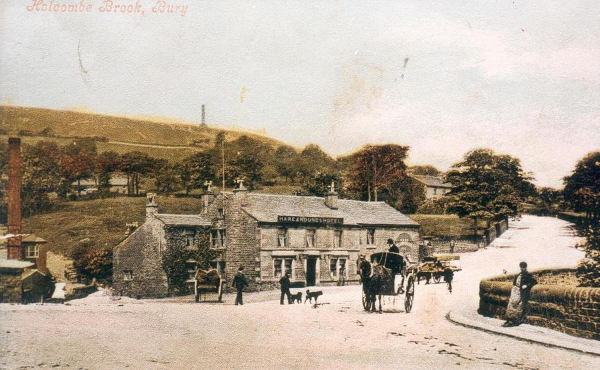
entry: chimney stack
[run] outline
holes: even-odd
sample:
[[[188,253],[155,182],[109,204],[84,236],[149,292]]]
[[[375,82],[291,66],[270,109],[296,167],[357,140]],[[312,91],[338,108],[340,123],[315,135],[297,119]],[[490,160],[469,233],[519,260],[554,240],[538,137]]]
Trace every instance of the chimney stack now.
[[[12,137],[8,141],[8,169],[9,173],[8,186],[8,233],[17,235],[21,234],[22,217],[21,210],[21,188],[22,184],[20,144],[20,138]],[[9,238],[7,244],[7,259],[14,259],[18,260],[23,259],[23,254],[21,240],[21,236]]]
[[[154,193],[147,193],[146,215],[146,220],[152,219],[153,218],[157,215],[158,211],[158,206],[155,201],[156,194]]]
[[[243,184],[244,179],[237,179],[236,181],[235,179],[236,186],[233,191],[234,193],[234,198],[240,205],[241,206],[245,206],[247,203],[247,196],[248,190]]]
[[[205,181],[204,186],[205,186],[205,190],[203,195],[202,196],[202,213],[205,214],[208,212],[208,208],[215,198],[214,192],[212,190],[212,181]]]
[[[338,209],[338,194],[335,190],[335,183],[332,181],[330,188],[330,191],[326,194],[325,199],[325,205],[330,208],[333,209]]]

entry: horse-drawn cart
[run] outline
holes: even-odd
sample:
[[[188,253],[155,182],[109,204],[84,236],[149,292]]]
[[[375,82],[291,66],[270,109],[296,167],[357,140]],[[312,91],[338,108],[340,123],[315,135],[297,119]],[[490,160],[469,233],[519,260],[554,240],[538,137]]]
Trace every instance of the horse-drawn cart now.
[[[460,256],[456,255],[438,255],[432,256],[424,257],[423,262],[420,264],[418,274],[419,274],[418,278],[424,277],[428,282],[432,277],[435,283],[439,283],[444,274],[444,270],[448,267],[455,272],[462,270],[460,263]]]
[[[211,269],[207,270],[197,269],[195,274],[195,278],[188,281],[188,283],[193,284],[193,288],[195,297],[195,303],[200,301],[201,294],[212,293],[216,293],[218,296],[218,302],[222,302],[223,285],[225,284],[224,280],[221,277],[216,269]]]
[[[391,252],[382,252],[372,254],[369,261],[363,261],[359,267],[359,272],[363,284],[362,295],[362,301],[365,311],[375,311],[375,303],[377,298],[379,298],[379,312],[382,312],[382,296],[392,296],[400,298],[404,294],[404,306],[406,314],[411,311],[414,299],[415,289],[415,269],[410,265],[410,261],[404,256],[400,254]],[[399,283],[395,280],[401,280]]]

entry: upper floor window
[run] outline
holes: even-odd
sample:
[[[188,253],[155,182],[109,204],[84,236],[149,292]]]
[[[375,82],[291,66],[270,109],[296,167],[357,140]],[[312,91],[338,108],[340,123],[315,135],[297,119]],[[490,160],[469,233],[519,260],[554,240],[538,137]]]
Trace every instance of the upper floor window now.
[[[288,231],[287,228],[279,228],[278,231],[277,239],[277,243],[279,247],[289,247],[288,235]]]
[[[307,231],[306,229],[306,247],[309,248],[315,248],[316,244],[316,230],[312,229],[308,229]]]
[[[211,230],[211,244],[212,248],[222,248],[226,247],[226,230],[224,229],[214,229],[216,230]]]
[[[341,248],[342,246],[342,230],[334,230],[333,245],[334,248]]]
[[[375,244],[375,229],[367,229],[367,238],[366,243],[367,245],[371,245]]]
[[[31,245],[28,245],[26,249],[26,258],[38,258],[39,256],[39,245],[35,244]]]

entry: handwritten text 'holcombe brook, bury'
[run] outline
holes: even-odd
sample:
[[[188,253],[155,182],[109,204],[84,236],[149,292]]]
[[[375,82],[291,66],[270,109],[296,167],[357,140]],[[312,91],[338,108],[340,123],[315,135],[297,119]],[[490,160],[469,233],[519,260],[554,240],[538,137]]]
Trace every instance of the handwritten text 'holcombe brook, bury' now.
[[[134,1],[104,0],[97,0],[95,1],[85,0],[63,1],[57,0],[33,0],[26,6],[26,10],[30,12],[69,13],[88,13],[97,12],[111,14],[128,14],[145,15],[146,11],[144,5],[144,1],[138,0]],[[160,0],[152,0],[147,3],[151,4],[149,8],[149,13],[154,14],[178,14],[182,16],[186,16],[188,9],[188,5],[183,5],[172,1]]]

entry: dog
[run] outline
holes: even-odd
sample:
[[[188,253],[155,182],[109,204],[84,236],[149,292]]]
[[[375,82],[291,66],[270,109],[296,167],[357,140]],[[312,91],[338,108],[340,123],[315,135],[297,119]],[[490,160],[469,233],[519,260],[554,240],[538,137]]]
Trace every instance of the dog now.
[[[317,303],[318,297],[322,295],[324,293],[321,291],[316,291],[312,292],[309,290],[307,290],[306,293],[306,297],[304,303],[309,300],[311,304],[314,297],[315,301],[315,305]]]
[[[299,293],[291,294],[290,297],[290,303],[294,303],[296,302],[298,303],[302,303],[302,292],[297,292]]]

